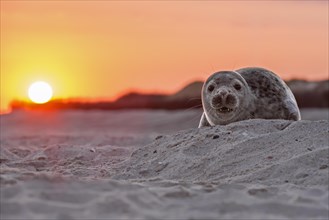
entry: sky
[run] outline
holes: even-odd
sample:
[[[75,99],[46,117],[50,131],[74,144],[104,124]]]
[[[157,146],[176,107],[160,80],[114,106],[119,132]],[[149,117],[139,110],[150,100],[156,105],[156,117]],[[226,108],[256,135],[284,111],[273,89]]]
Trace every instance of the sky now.
[[[328,1],[155,1],[11,1],[1,0],[1,91],[0,110],[5,111],[13,99],[27,100],[27,92],[29,85],[38,80],[47,81],[53,88],[55,98],[83,98],[93,100],[114,99],[128,91],[167,93],[173,93],[192,81],[206,79],[211,73],[222,70],[232,70],[249,66],[258,66],[270,69],[286,80],[293,79],[321,80],[328,79],[328,30],[329,24]]]

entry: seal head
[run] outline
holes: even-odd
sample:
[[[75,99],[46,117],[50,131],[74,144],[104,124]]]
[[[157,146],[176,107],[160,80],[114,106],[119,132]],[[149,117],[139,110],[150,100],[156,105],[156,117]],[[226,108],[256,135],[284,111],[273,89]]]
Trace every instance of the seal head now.
[[[249,104],[252,99],[252,95],[249,88],[247,83],[243,77],[239,73],[232,71],[221,71],[217,72],[210,76],[204,84],[202,90],[202,102],[204,110],[205,116],[207,120],[211,126],[218,124],[224,125],[238,120],[246,111],[244,110],[249,108]]]

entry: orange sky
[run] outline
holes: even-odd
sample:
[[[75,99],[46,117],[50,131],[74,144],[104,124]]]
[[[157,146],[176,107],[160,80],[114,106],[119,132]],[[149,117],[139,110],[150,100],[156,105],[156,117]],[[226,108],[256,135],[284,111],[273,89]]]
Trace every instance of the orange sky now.
[[[42,80],[47,81],[52,85],[56,97],[113,98],[125,91],[132,89],[147,92],[173,92],[195,79],[204,79],[213,72],[226,69],[230,70],[247,66],[261,66],[271,69],[285,79],[300,78],[315,80],[328,78],[328,2],[266,1],[233,1],[185,2],[165,1],[157,2],[145,1],[141,2],[129,1],[120,2],[111,1],[1,1],[1,110],[5,110],[12,99],[25,99],[27,95],[27,88],[33,81]]]

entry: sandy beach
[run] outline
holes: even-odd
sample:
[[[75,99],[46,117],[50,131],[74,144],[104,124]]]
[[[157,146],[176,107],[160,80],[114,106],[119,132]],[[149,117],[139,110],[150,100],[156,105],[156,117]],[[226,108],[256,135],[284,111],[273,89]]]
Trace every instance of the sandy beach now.
[[[329,116],[328,109],[302,109],[302,120],[297,122],[278,120],[253,120],[243,121],[224,126],[218,126],[199,129],[197,127],[201,114],[201,110],[169,111],[74,111],[52,112],[27,112],[19,111],[6,115],[1,115],[0,154],[0,215],[1,219],[297,219],[328,219],[329,205]]]

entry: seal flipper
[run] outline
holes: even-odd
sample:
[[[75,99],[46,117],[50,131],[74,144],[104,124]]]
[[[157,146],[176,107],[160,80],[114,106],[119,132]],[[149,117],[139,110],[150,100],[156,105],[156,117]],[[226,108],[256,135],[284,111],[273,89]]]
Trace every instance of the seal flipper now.
[[[205,115],[204,111],[203,114],[202,114],[198,128],[204,127],[211,126],[205,116]]]

